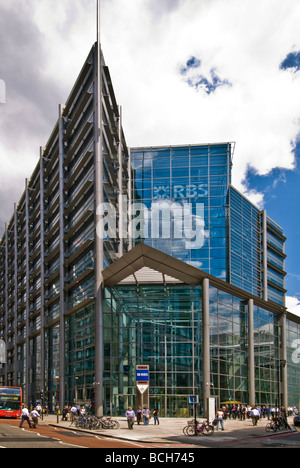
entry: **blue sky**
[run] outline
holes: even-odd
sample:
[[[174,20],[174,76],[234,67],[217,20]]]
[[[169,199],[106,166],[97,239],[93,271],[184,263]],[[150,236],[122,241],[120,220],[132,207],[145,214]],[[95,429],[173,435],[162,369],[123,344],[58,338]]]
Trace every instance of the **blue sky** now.
[[[300,0],[153,0],[101,0],[101,41],[106,62],[109,67],[118,103],[123,107],[123,126],[128,146],[147,146],[213,143],[232,141],[236,143],[233,171],[233,185],[248,197],[282,226],[287,237],[287,280],[289,308],[300,314],[300,268],[299,255],[300,223],[298,219],[299,180],[300,90]],[[0,82],[5,84],[5,104],[0,104],[0,233],[11,216],[15,201],[19,201],[25,186],[25,178],[31,175],[39,159],[40,147],[45,145],[57,120],[59,104],[65,102],[96,37],[96,0],[0,0]]]

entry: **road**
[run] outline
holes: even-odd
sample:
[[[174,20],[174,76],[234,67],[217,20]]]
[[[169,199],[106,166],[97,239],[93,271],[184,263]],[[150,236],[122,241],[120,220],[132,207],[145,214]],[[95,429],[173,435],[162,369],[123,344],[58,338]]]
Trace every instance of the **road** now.
[[[94,448],[121,449],[166,448],[164,449],[180,447],[179,449],[193,447],[189,444],[154,444],[135,442],[121,441],[91,434],[91,435],[74,430],[70,430],[62,428],[57,428],[41,424],[35,429],[29,429],[26,422],[21,430],[19,427],[20,421],[0,419],[0,448]]]
[[[104,437],[100,435],[90,434],[60,427],[52,427],[46,424],[41,424],[35,429],[29,429],[25,422],[23,429],[19,429],[19,421],[0,419],[0,448],[98,448],[107,449],[108,453],[116,449],[123,450],[127,453],[136,453],[136,449],[146,449],[142,453],[159,452],[163,451],[187,453],[196,452],[195,459],[200,455],[199,448],[300,448],[300,432],[271,434],[262,435],[250,434],[246,435],[237,439],[233,433],[224,434],[222,437],[205,437],[201,436],[188,438],[180,436],[176,437],[176,443],[173,437],[173,443],[151,443],[123,441],[117,439]]]

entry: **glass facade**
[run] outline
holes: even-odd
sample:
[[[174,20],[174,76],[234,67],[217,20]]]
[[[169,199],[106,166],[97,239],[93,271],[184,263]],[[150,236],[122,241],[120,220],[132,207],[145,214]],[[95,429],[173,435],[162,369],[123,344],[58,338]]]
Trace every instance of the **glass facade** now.
[[[161,415],[178,416],[188,416],[188,396],[194,394],[201,394],[202,385],[201,380],[202,326],[201,311],[202,305],[201,286],[193,288],[186,285],[165,285],[161,284],[153,285],[138,285],[117,286],[111,290],[106,288],[104,330],[105,341],[104,348],[104,380],[106,399],[106,407],[112,408],[113,414],[123,414],[128,405],[135,406],[136,396],[136,380],[135,373],[136,365],[150,365],[150,407],[159,407]]]
[[[287,355],[288,377],[288,386],[289,404],[292,406],[296,406],[299,410],[300,406],[300,394],[299,390],[300,386],[300,375],[299,371],[300,357],[300,321],[298,317],[296,322],[290,317],[287,321]]]
[[[256,296],[284,305],[285,285],[285,241],[286,239],[281,228],[267,216],[265,211],[261,211],[231,185],[228,192],[228,257],[229,261],[228,266],[228,281],[232,284],[241,288]]]
[[[227,276],[227,235],[226,204],[228,188],[231,181],[231,170],[233,146],[230,142],[225,144],[186,146],[159,148],[139,148],[131,150],[133,200],[143,205],[147,213],[143,224],[144,228],[135,241],[145,243],[215,276],[225,280]],[[164,213],[169,213],[170,217],[166,218]],[[190,223],[190,229],[186,226]]]
[[[210,343],[211,377],[213,385],[212,390],[212,395],[217,397],[219,404],[235,401],[246,403],[249,400],[248,389],[248,307],[247,302],[222,291],[214,287],[210,287],[210,332],[211,336]]]
[[[280,336],[281,330],[279,322],[279,316],[258,306],[254,306],[254,335],[255,357],[255,379],[256,401],[262,404],[275,404],[278,406],[282,404],[281,398],[280,381]]]
[[[229,216],[229,277],[231,283],[259,297],[262,297],[261,264],[261,218],[260,211],[255,206],[232,187],[231,186],[228,194]]]
[[[190,409],[188,402],[189,395],[198,394],[200,398],[200,411],[203,412],[203,318],[202,285],[194,286],[167,284],[127,284],[114,287],[105,291],[104,350],[105,367],[104,380],[106,401],[104,406],[115,415],[123,414],[128,405],[134,406],[136,401],[136,385],[135,370],[137,365],[148,365],[150,370],[150,407],[159,407],[161,415],[174,416],[188,416]],[[215,397],[218,405],[231,402],[249,403],[249,314],[248,301],[211,286],[209,291],[210,351],[211,396]],[[280,365],[279,318],[276,314],[255,305],[253,311],[254,362],[255,376],[255,400],[257,404],[263,405],[267,404],[274,405],[281,401],[280,388]]]

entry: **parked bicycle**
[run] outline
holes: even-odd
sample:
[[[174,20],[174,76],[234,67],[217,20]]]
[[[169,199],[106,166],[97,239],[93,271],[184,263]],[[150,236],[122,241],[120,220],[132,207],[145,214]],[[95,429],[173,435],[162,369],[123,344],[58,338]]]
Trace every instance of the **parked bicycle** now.
[[[214,433],[214,426],[210,424],[209,425],[207,421],[203,421],[200,423],[196,420],[196,425],[194,420],[190,421],[188,421],[188,425],[184,427],[183,431],[184,435],[191,436],[196,436],[199,434],[201,434],[205,436],[212,436]]]
[[[291,429],[285,418],[281,416],[277,416],[279,417],[274,417],[266,426],[265,428],[266,432],[273,432],[280,431],[286,429],[292,430]]]
[[[118,429],[120,426],[119,422],[115,420],[112,420],[111,417],[105,417],[99,418],[95,416],[84,416],[80,415],[78,416],[74,416],[72,419],[70,426],[74,425],[75,427],[83,429],[91,430],[114,429]]]
[[[100,421],[101,429],[119,429],[120,427],[120,425],[118,421],[114,420],[113,421],[111,417],[103,417],[99,419],[101,420]]]

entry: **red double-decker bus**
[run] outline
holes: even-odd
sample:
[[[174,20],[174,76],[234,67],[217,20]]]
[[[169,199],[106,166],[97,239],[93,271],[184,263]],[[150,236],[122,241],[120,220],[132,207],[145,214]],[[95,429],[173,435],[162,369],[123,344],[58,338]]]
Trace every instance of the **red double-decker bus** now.
[[[18,387],[6,387],[0,386],[0,418],[17,418],[21,417],[22,405],[22,389]]]

